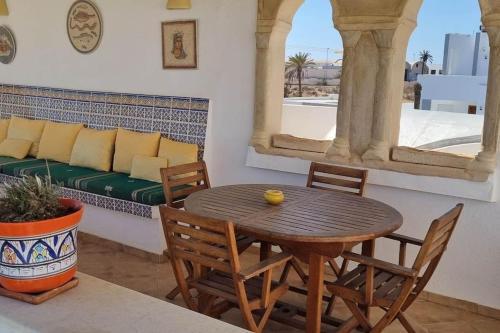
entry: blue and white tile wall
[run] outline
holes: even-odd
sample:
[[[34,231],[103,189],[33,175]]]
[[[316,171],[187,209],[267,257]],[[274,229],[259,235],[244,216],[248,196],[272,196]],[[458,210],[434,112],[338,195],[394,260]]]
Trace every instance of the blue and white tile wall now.
[[[162,136],[178,141],[197,144],[200,148],[200,158],[202,158],[205,144],[209,106],[209,100],[202,98],[193,98],[116,93],[89,91],[83,91],[27,86],[0,84],[0,118],[8,118],[12,115],[21,117],[71,123],[84,123],[90,128],[107,129],[120,127],[141,132],[160,132]]]
[[[145,95],[66,90],[41,87],[21,86],[0,84],[0,118],[9,118],[13,115],[26,118],[48,120],[69,123],[85,123],[89,128],[108,129],[120,127],[135,131],[148,132],[160,132],[162,136],[178,141],[197,144],[199,148],[199,158],[203,158],[207,128],[209,105],[209,99]],[[156,208],[129,201],[125,201],[67,188],[62,188],[62,194],[91,205],[148,218],[156,217]],[[11,183],[20,179],[0,174],[0,183]]]

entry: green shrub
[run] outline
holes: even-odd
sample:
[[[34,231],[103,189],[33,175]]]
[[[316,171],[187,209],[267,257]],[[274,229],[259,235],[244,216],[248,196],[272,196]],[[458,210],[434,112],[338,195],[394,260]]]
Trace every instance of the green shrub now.
[[[71,211],[60,204],[57,190],[52,184],[49,176],[44,177],[43,179],[39,177],[25,176],[20,181],[13,184],[5,184],[5,193],[4,197],[0,198],[0,222],[26,222],[50,219],[66,215]]]

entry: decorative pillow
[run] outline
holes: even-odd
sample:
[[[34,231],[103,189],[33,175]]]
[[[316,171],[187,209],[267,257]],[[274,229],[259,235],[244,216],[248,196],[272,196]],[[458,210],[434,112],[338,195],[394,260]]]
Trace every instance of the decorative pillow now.
[[[83,128],[79,133],[74,144],[69,165],[76,166],[86,167],[102,171],[110,171],[112,163],[115,142],[117,130],[99,130]]]
[[[84,124],[70,124],[58,123],[50,121],[47,121],[40,141],[39,150],[37,157],[39,159],[48,159],[64,163],[68,163],[71,157],[72,149],[79,132],[83,128]]]
[[[0,143],[4,141],[7,137],[8,129],[10,121],[10,119],[4,119],[0,120]]]
[[[160,146],[158,154],[158,157],[162,157],[168,159],[169,163],[169,166],[173,166],[197,162],[198,160],[198,145],[185,143],[162,138],[160,142]]]
[[[137,155],[133,157],[132,166],[130,177],[133,178],[142,179],[160,183],[162,182],[161,178],[160,169],[168,167],[168,160],[164,158],[156,157],[152,157]]]
[[[10,121],[7,138],[12,139],[21,139],[31,141],[32,145],[30,149],[29,156],[36,157],[39,149],[39,144],[46,122],[45,120],[35,120],[20,118],[13,116]]]
[[[28,154],[32,145],[31,141],[20,139],[4,139],[0,144],[0,156],[4,156],[11,157],[18,159],[24,159]]]
[[[152,133],[143,133],[131,131],[119,128],[117,132],[115,147],[115,151],[113,163],[113,171],[125,173],[130,173],[132,166],[132,160],[135,155],[140,155],[152,157],[156,157],[158,152],[158,148],[160,136],[160,132]]]

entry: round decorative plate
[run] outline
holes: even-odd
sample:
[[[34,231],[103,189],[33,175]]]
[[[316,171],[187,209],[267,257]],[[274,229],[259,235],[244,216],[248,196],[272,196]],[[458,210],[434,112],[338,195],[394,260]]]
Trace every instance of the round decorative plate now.
[[[16,54],[16,44],[15,39],[13,34],[9,28],[5,26],[0,26],[0,63],[8,64],[12,62]]]
[[[77,0],[71,7],[68,13],[67,24],[67,30],[69,38],[74,48],[81,53],[91,53],[98,47],[102,37],[102,19],[99,10],[95,4],[87,0]]]

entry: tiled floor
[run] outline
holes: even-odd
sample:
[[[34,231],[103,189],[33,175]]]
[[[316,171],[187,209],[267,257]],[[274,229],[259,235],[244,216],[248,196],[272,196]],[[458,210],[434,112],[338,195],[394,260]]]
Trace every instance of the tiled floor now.
[[[129,254],[116,251],[98,244],[86,241],[79,244],[79,270],[83,272],[122,286],[162,299],[176,285],[171,268],[169,263],[155,264],[148,260]],[[468,312],[424,301],[417,301],[408,311],[413,324],[418,327],[418,332],[441,333],[500,333],[500,321]],[[236,308],[223,315],[222,320],[243,327],[243,323]],[[270,321],[266,328],[266,332],[285,332],[289,333],[300,332],[278,323]],[[335,316],[341,318],[347,318],[348,312],[341,302],[336,305]],[[298,305],[304,303],[305,298],[288,293],[286,297],[288,301]],[[399,323],[393,323],[385,332],[391,333],[400,332],[406,332]],[[182,299],[179,295],[174,303],[179,305],[183,305]],[[256,258],[252,255],[248,255],[246,260],[251,261]],[[380,316],[382,314],[376,311],[374,317]]]

